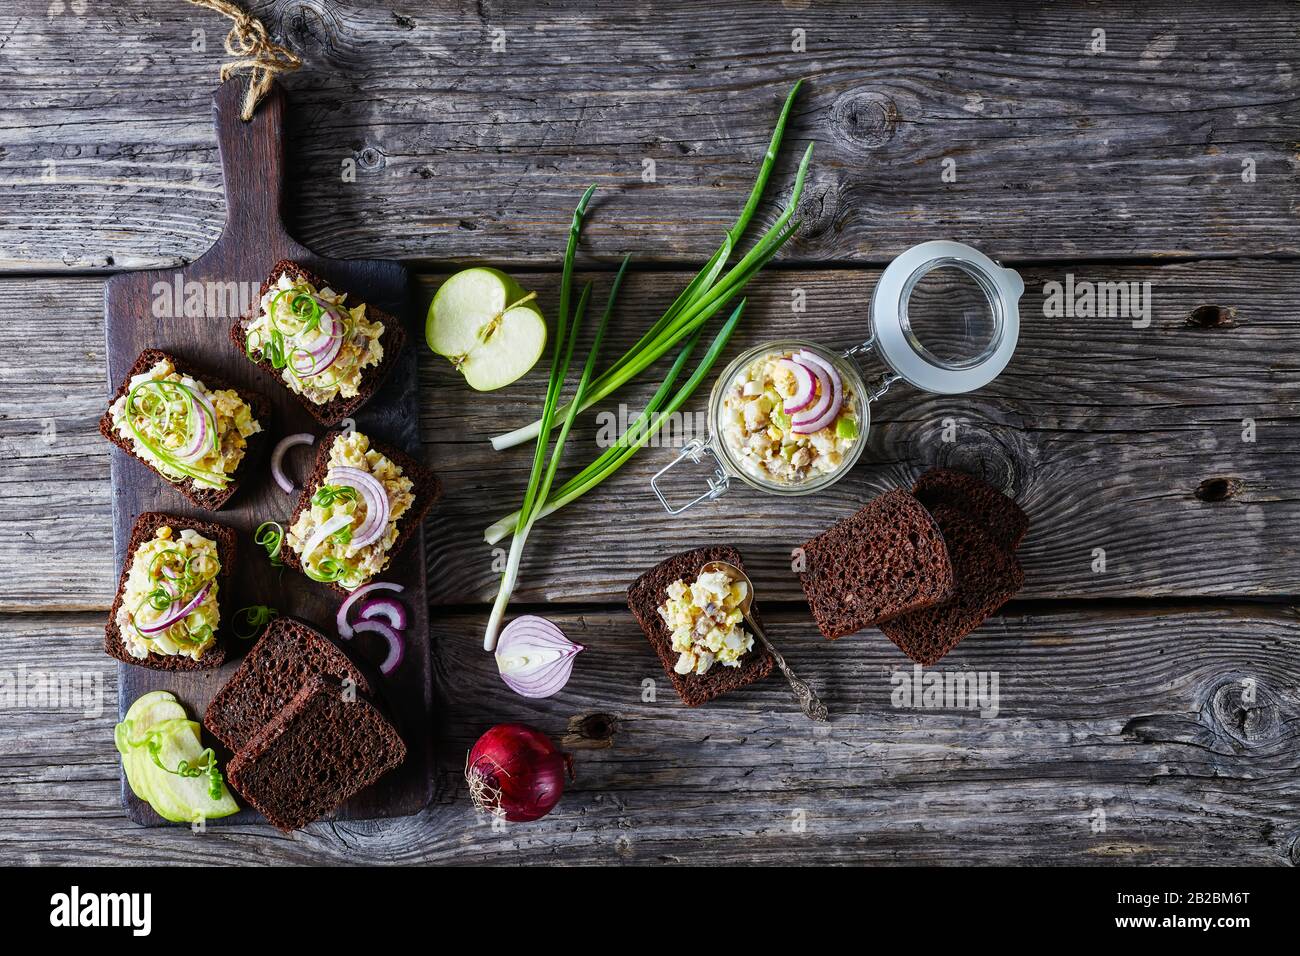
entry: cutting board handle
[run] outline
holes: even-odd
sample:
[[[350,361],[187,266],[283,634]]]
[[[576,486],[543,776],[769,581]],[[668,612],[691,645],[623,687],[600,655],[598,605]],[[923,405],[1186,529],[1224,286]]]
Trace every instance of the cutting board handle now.
[[[264,243],[268,249],[286,249],[297,244],[289,237],[282,218],[284,179],[284,138],[283,121],[285,97],[281,88],[274,84],[249,121],[245,122],[240,115],[248,78],[237,75],[221,85],[213,96],[214,122],[223,172],[227,217],[218,246],[228,237],[239,237],[235,241]]]

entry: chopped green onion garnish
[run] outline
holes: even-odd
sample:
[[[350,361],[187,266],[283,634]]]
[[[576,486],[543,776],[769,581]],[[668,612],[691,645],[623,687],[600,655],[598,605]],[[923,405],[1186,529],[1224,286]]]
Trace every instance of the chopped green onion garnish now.
[[[284,539],[284,530],[280,524],[274,521],[267,521],[258,526],[254,534],[254,542],[266,550],[272,566],[277,567],[282,566],[281,552]]]
[[[264,626],[279,615],[278,609],[260,604],[239,609],[235,614],[235,623],[233,633],[238,639],[247,640],[256,636]],[[243,626],[238,625],[242,620]]]
[[[339,501],[355,501],[359,497],[356,489],[350,486],[322,484],[311,499],[313,504],[327,508]]]

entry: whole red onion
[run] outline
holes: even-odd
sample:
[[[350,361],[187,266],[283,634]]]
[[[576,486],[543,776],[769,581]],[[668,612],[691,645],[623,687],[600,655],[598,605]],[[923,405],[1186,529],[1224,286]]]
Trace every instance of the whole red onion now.
[[[574,780],[572,757],[558,750],[545,734],[527,725],[509,723],[494,726],[480,737],[468,755],[465,775],[476,809],[500,816],[511,822],[530,822],[545,816],[559,801],[563,793],[565,773]]]

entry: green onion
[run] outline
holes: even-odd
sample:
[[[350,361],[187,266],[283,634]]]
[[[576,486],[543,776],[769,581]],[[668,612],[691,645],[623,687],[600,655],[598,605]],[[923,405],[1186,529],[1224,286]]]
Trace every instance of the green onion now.
[[[742,314],[745,304],[743,299],[715,337],[707,353],[691,376],[664,407],[660,407],[676,380],[700,337],[702,330],[696,331],[679,354],[665,379],[640,415],[614,445],[556,491],[535,514],[534,521],[546,517],[586,494],[617,471],[664,426],[669,418],[695,391],[709,372],[729,340]],[[484,533],[488,544],[495,544],[512,532],[518,517],[517,512],[494,523]]]
[[[192,440],[198,415],[204,419],[207,429],[206,447],[200,458],[217,451],[217,423],[214,416],[199,401],[194,391],[182,383],[164,379],[144,381],[130,390],[124,406],[127,423],[137,442],[156,458],[164,472],[222,487],[229,481],[228,476],[220,472],[200,468],[182,460],[173,453],[174,448],[162,444],[167,437],[175,438],[175,447],[184,447]],[[138,426],[137,417],[143,421]]]
[[[149,730],[146,734],[144,743],[153,762],[157,767],[167,773],[187,778],[195,778],[206,775],[209,782],[209,794],[213,800],[220,799],[223,779],[217,764],[214,751],[210,748],[206,748],[199,754],[199,762],[192,765],[185,759],[179,760],[176,770],[163,765],[161,757],[162,740],[160,730]]]
[[[634,345],[592,384],[578,410],[582,411],[614,392],[693,333],[737,295],[793,234],[793,228],[787,229],[802,193],[806,171],[813,151],[812,143],[808,146],[801,161],[791,195],[781,215],[750,252],[720,279],[719,274],[757,209],[780,147],[793,101],[801,85],[801,80],[790,90],[775,128],[757,178],[741,214],[720,247],[669,308]],[[536,437],[544,423],[540,420],[491,440],[495,450],[503,450]],[[558,411],[563,416],[568,406]]]
[[[490,651],[494,649],[507,607],[517,580],[524,546],[540,505],[547,500],[563,453],[563,448],[584,396],[590,384],[599,352],[629,260],[625,258],[616,277],[604,312],[575,391],[574,400],[569,403],[547,467],[543,471],[550,442],[550,426],[556,414],[559,397],[573,354],[578,334],[591,292],[590,283],[583,288],[569,328],[569,305],[572,294],[573,264],[576,248],[587,206],[595,187],[590,187],[584,194],[574,212],[564,260],[553,356],[543,412],[546,427],[539,431],[533,464],[523,503],[516,520],[514,538],[485,633],[484,648]]]
[[[282,567],[281,554],[285,532],[281,525],[274,521],[267,521],[258,526],[254,533],[254,542],[265,549],[273,567]]]
[[[311,499],[313,504],[327,508],[339,501],[356,501],[358,496],[356,489],[349,486],[322,484]]]
[[[256,636],[264,626],[279,615],[278,609],[260,604],[239,609],[235,612],[233,626],[233,633],[239,640],[248,640]],[[243,621],[243,628],[239,627],[239,621]]]

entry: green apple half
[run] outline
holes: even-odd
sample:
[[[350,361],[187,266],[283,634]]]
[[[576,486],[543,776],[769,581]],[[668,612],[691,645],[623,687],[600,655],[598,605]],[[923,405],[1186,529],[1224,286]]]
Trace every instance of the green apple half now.
[[[487,392],[510,384],[529,371],[541,357],[547,338],[546,324],[540,309],[535,303],[536,293],[527,293],[508,275],[496,269],[479,267],[464,270],[447,279],[437,292],[429,309],[426,327],[426,339],[431,350],[448,358],[474,389]]]

